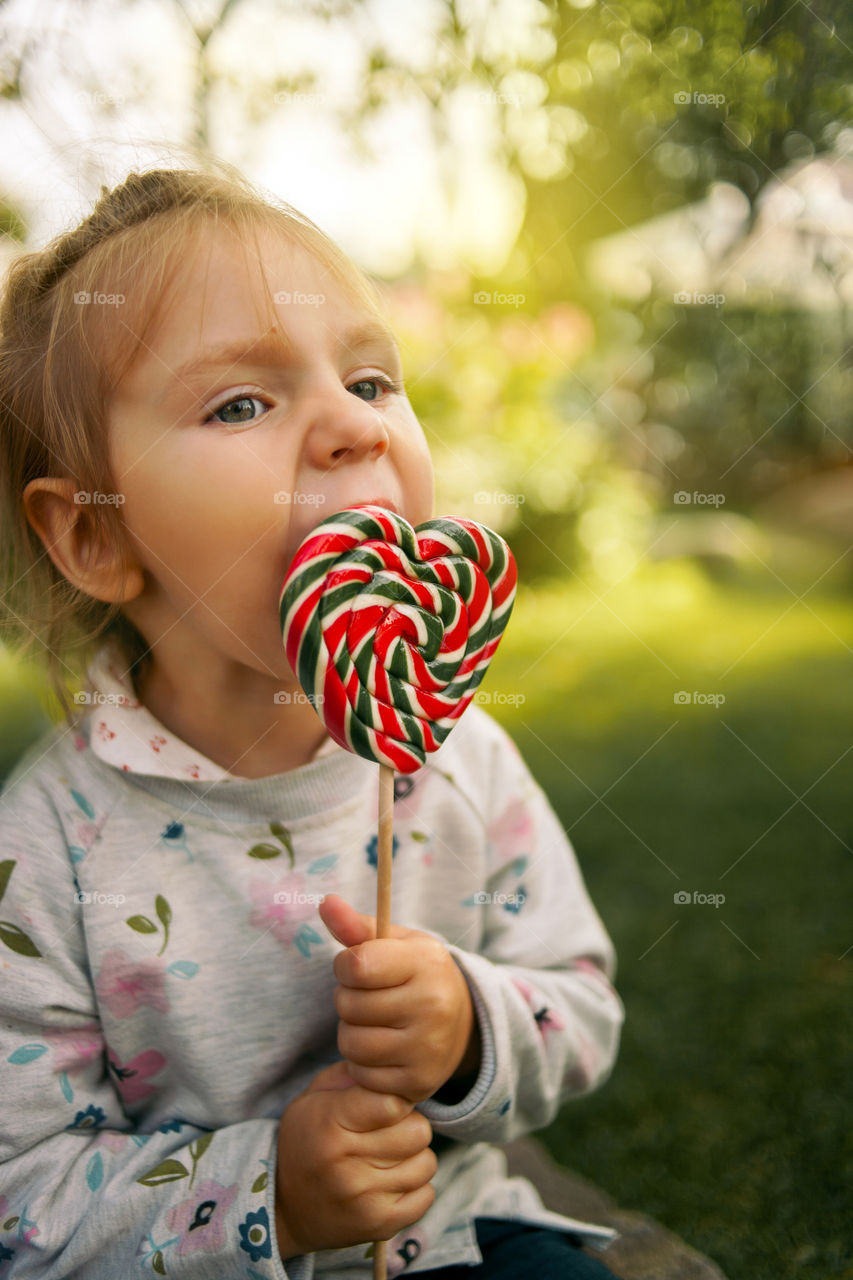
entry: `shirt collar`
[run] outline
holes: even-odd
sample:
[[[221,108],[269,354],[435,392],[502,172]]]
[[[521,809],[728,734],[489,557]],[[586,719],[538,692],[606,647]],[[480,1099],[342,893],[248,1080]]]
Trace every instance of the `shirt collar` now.
[[[76,700],[89,706],[89,744],[94,753],[105,762],[124,771],[183,780],[214,781],[240,778],[200,753],[169,730],[139,701],[123,653],[114,638],[108,637],[94,655],[87,671],[87,690],[75,696]],[[312,757],[312,761],[343,749],[328,734]]]

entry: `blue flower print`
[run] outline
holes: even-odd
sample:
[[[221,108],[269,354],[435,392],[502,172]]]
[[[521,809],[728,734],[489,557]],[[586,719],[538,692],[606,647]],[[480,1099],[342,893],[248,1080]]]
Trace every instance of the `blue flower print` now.
[[[395,803],[399,799],[406,799],[414,789],[415,783],[410,777],[403,775],[399,775],[394,777],[394,799]]]
[[[252,1262],[256,1262],[263,1258],[271,1258],[272,1254],[268,1215],[265,1207],[261,1207],[258,1211],[248,1213],[244,1222],[239,1224],[239,1230],[241,1238],[241,1248],[248,1253]]]
[[[0,1244],[0,1264],[13,1258],[15,1251],[7,1248],[2,1244]]]
[[[161,833],[161,837],[169,846],[185,851],[188,855],[190,862],[194,861],[193,856],[186,843],[186,834],[184,824],[174,821],[168,824],[165,830]]]
[[[85,1112],[81,1111],[78,1112],[73,1123],[66,1126],[66,1129],[78,1130],[87,1129],[97,1129],[106,1120],[106,1114],[102,1108],[90,1104],[87,1108]]]
[[[378,837],[373,835],[365,848],[368,862],[371,867],[376,868],[378,864]],[[392,841],[392,862],[396,854],[399,842],[397,836],[393,834]]]
[[[505,910],[515,914],[519,913],[526,900],[527,892],[523,885],[519,885],[518,889],[514,895],[509,895],[508,899],[503,905]]]

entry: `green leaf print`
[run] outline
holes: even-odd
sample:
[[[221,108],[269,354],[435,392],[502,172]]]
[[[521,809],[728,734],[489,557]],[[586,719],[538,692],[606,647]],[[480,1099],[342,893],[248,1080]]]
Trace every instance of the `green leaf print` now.
[[[152,1268],[158,1275],[167,1275],[166,1271],[162,1251],[158,1250],[155,1254],[152,1260]]]
[[[154,1168],[135,1180],[141,1184],[147,1186],[157,1186],[168,1182],[180,1180],[189,1176],[189,1172],[181,1162],[172,1158],[163,1161]]]
[[[168,943],[169,931],[169,925],[172,919],[172,913],[171,908],[167,901],[162,895],[158,894],[155,900],[155,906],[157,915],[164,927],[164,939],[163,946],[157,955],[162,955]]]
[[[17,863],[13,860],[7,860],[0,863],[0,901],[4,895],[12,872]]]
[[[127,918],[126,923],[134,930],[141,933],[157,933],[157,927],[153,922],[146,917],[141,915],[138,915]]]
[[[412,830],[410,833],[410,838],[419,843],[424,843],[428,842],[429,837],[423,832]]]
[[[266,1188],[268,1180],[268,1174],[266,1171],[258,1176],[252,1186],[251,1191],[253,1193],[258,1193],[262,1191]]]
[[[288,853],[291,870],[294,866],[294,855],[291,836],[287,828],[278,822],[272,822],[270,825],[270,832],[279,839],[286,849]]]
[[[94,821],[95,815],[94,810],[88,800],[75,790],[71,788],[71,795],[75,802],[88,818]]]
[[[260,859],[270,859],[281,856],[281,850],[268,843],[261,843],[251,847],[248,852],[248,856]]]
[[[194,1161],[198,1161],[210,1145],[213,1139],[213,1133],[208,1133],[190,1144],[189,1149]]]
[[[0,940],[10,949],[21,955],[42,958],[42,954],[28,936],[16,925],[10,922],[0,921]]]

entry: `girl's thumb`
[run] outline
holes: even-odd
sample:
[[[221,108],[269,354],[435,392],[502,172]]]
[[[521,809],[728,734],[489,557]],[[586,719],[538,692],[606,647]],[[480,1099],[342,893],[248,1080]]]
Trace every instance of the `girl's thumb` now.
[[[348,1074],[346,1061],[342,1059],[335,1062],[318,1072],[312,1079],[304,1092],[306,1093],[324,1090],[339,1090],[354,1086],[356,1082]]]

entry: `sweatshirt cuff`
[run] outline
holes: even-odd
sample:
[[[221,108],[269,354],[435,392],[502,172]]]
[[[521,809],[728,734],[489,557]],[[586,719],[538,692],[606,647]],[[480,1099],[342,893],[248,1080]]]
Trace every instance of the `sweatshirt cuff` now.
[[[475,963],[472,967],[470,954],[441,939],[464,976],[470,992],[480,1032],[481,1048],[480,1069],[468,1093],[456,1103],[448,1105],[431,1098],[417,1104],[417,1108],[433,1123],[445,1125],[468,1118],[475,1113],[479,1116],[483,1111],[492,1109],[487,1104],[492,1100],[491,1096],[497,1075],[497,1053],[492,1021],[481,987],[472,970],[485,966],[491,967],[491,962],[482,957],[473,957]],[[447,1130],[449,1136],[464,1138],[463,1134]]]

